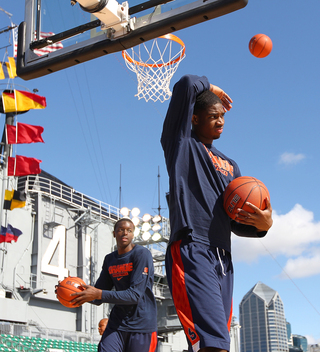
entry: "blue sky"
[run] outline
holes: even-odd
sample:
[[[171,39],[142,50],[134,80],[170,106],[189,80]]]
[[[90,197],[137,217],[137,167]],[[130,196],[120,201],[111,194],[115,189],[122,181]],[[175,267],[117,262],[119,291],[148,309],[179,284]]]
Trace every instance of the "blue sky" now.
[[[222,138],[215,143],[217,148],[238,162],[243,175],[254,176],[263,181],[269,189],[273,208],[274,225],[266,237],[262,240],[233,238],[233,253],[235,269],[234,312],[238,317],[238,306],[243,296],[259,281],[278,291],[283,302],[287,320],[291,323],[293,333],[307,336],[309,343],[320,343],[320,304],[319,300],[320,258],[320,229],[319,184],[320,164],[317,160],[320,124],[319,88],[320,72],[319,64],[320,0],[298,1],[250,0],[244,9],[175,33],[186,43],[186,55],[171,82],[171,86],[184,74],[206,75],[212,83],[222,87],[234,100],[232,110],[226,114],[226,123]],[[47,108],[22,115],[18,118],[20,122],[43,126],[45,144],[23,145],[17,147],[15,153],[41,159],[41,168],[54,175],[81,192],[115,206],[139,207],[143,212],[155,213],[158,206],[158,166],[160,170],[160,183],[162,215],[168,216],[165,194],[168,190],[168,180],[159,139],[168,101],[162,104],[136,99],[136,76],[127,69],[120,53],[116,53],[32,81],[14,80],[17,89],[38,89],[40,95],[47,97]],[[273,41],[273,51],[267,58],[257,59],[251,55],[248,49],[249,38],[259,33],[267,34]],[[12,14],[12,21],[18,25],[24,18],[24,0],[0,1],[0,6]],[[0,12],[1,27],[10,25],[8,17]],[[120,164],[121,168],[121,203],[119,202]],[[1,35],[1,47],[6,39]],[[50,17],[60,16],[50,13]]]

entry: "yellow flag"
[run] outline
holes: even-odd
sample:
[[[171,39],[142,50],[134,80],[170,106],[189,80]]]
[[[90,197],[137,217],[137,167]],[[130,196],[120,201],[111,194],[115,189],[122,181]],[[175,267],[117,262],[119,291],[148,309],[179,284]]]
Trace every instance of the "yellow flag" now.
[[[9,62],[0,62],[0,79],[7,79],[11,78],[12,79],[16,77],[17,76],[16,71],[16,63],[14,58],[12,57],[8,57]]]
[[[8,73],[10,77],[11,78],[15,78],[17,76],[16,71],[16,63],[14,58],[12,57],[8,57],[9,62],[8,63],[7,65],[8,69]]]

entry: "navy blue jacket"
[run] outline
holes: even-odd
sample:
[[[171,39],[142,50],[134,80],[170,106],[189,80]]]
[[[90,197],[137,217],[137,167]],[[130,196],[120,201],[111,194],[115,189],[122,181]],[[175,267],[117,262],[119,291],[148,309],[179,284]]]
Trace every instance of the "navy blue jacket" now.
[[[131,251],[120,256],[116,250],[105,257],[100,276],[94,286],[102,290],[102,299],[93,301],[94,304],[109,303],[115,304],[112,310],[109,318],[108,325],[111,329],[132,332],[141,332],[145,333],[157,331],[157,310],[155,298],[152,291],[154,276],[154,271],[152,255],[148,249],[136,244]]]
[[[235,178],[241,176],[237,163],[224,155],[212,145],[204,145],[191,129],[191,123],[196,96],[211,87],[207,78],[190,75],[185,75],[175,85],[163,127],[161,142],[164,152],[170,185],[169,198],[169,213],[171,230],[170,243],[189,236],[194,240],[210,246],[217,247],[231,252],[231,230],[239,236],[252,237],[263,237],[267,232],[257,233],[256,228],[252,226],[242,225],[230,219],[224,210],[222,195],[227,185]]]

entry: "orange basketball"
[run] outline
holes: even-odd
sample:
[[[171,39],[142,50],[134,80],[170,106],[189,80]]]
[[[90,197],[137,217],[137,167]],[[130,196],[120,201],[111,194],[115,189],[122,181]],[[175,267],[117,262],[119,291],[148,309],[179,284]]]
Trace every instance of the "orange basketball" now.
[[[61,304],[67,307],[71,307],[73,308],[78,306],[74,306],[71,302],[75,297],[76,296],[71,296],[72,293],[75,293],[83,291],[85,289],[80,285],[85,283],[81,278],[75,277],[68,277],[59,283],[56,289],[56,293],[57,297]]]
[[[253,212],[251,208],[244,203],[249,202],[258,207],[259,209],[264,210],[266,207],[266,203],[265,199],[268,197],[270,199],[269,191],[265,185],[259,180],[253,177],[246,176],[242,176],[235,179],[229,183],[224,192],[223,197],[223,205],[225,210],[231,219],[235,219],[236,209],[240,208],[248,212]]]
[[[267,56],[271,53],[273,45],[271,40],[267,35],[263,34],[258,34],[251,38],[251,39],[249,43],[249,49],[252,55],[258,58],[263,58]]]

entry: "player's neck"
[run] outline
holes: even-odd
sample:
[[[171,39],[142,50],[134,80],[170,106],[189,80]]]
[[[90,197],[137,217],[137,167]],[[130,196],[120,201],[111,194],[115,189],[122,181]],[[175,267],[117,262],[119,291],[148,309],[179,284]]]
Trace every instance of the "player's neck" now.
[[[199,141],[208,146],[208,145],[212,145],[212,144],[214,140],[214,138],[208,138],[202,135],[197,131],[193,128],[192,130],[195,135]]]
[[[122,255],[129,252],[133,249],[135,245],[132,243],[131,242],[128,246],[124,247],[122,247],[118,248],[118,254],[121,255]]]
[[[203,143],[203,144],[207,146],[211,146],[214,140],[214,139],[209,138],[211,139],[209,139],[197,134],[196,133],[198,140],[199,138],[199,141]]]

